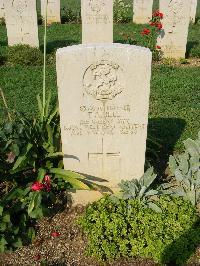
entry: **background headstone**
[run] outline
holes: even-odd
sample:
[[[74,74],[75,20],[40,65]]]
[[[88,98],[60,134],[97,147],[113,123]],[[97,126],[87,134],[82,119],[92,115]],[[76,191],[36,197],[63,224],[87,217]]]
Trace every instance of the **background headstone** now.
[[[149,23],[149,22],[152,17],[152,12],[153,0],[134,0],[133,5],[133,22],[138,24],[142,24]]]
[[[36,5],[36,0],[7,0],[4,2],[5,6],[5,13],[6,25],[7,29],[8,43],[10,46],[20,44],[25,44],[29,45],[33,47],[39,47],[38,30],[37,20]]]
[[[135,46],[118,44],[104,44],[94,45],[80,45],[59,49],[57,52],[57,78],[61,123],[62,145],[64,154],[64,162],[65,168],[94,177],[100,178],[98,184],[104,185],[114,190],[117,188],[117,184],[123,179],[140,178],[144,172],[144,170],[148,116],[150,84],[151,68],[151,53],[149,49]],[[79,202],[84,203],[90,198],[96,197],[99,193],[83,192],[76,194]],[[85,195],[89,193],[90,197]]]
[[[177,59],[185,57],[187,40],[189,23],[190,19],[190,10],[191,2],[188,0],[160,0],[160,11],[165,14],[162,20],[163,28],[161,31],[157,42],[160,47],[161,45],[161,50],[165,58],[173,58]]]
[[[50,24],[56,22],[61,22],[60,7],[60,0],[48,0],[47,8],[47,24]],[[43,18],[45,17],[46,13],[46,2],[47,0],[41,0],[41,14]]]
[[[81,6],[82,28],[82,43],[112,43],[113,41],[113,0],[81,0]]]
[[[190,16],[190,20],[194,23],[195,22],[196,14],[197,4],[197,0],[191,0],[191,5]]]
[[[5,11],[4,8],[5,10],[4,5],[4,1],[6,0],[0,0],[0,19],[5,18]]]

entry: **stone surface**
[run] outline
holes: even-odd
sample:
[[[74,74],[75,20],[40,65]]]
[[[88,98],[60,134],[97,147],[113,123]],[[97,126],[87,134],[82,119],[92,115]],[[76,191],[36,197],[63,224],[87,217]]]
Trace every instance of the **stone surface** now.
[[[177,59],[185,57],[187,40],[189,23],[190,19],[190,4],[191,4],[189,0],[160,0],[160,12],[164,13],[164,17],[162,21],[163,27],[160,34],[158,38],[158,45],[161,46],[161,49],[165,58],[173,58]]]
[[[6,0],[0,0],[0,19],[3,18],[5,18],[5,11],[4,8],[5,10],[4,5],[4,1]]]
[[[82,43],[112,43],[113,41],[113,0],[81,0],[81,6],[82,28]]]
[[[64,155],[64,168],[88,175],[89,178],[99,184],[108,187],[112,190],[116,190],[119,182],[124,179],[140,178],[144,171],[145,156],[148,116],[149,99],[151,68],[151,52],[145,48],[134,46],[118,44],[93,44],[89,45],[81,45],[63,48],[57,51],[57,77],[61,125],[62,142]],[[76,193],[76,200],[84,203],[101,195],[96,192],[91,196],[90,192],[82,192],[78,197]]]
[[[191,4],[190,15],[190,20],[194,23],[196,18],[196,14],[197,4],[197,0],[191,0]]]
[[[7,29],[8,43],[10,46],[20,44],[25,44],[29,45],[33,47],[39,47],[38,30],[37,20],[36,5],[36,0],[6,0],[4,4],[5,4],[5,13],[6,25]]]
[[[61,22],[60,9],[60,0],[48,0],[47,8],[47,24],[50,24],[56,22]],[[47,0],[41,0],[41,14],[43,18],[45,17],[46,13],[46,2]]]
[[[152,17],[152,12],[153,0],[134,0],[133,3],[133,22],[139,24],[144,24],[149,22]]]

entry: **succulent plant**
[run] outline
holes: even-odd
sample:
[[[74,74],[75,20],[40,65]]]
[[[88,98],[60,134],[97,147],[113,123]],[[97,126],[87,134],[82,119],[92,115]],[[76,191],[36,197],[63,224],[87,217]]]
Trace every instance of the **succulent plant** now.
[[[175,182],[167,185],[165,183],[162,188],[170,189],[173,195],[175,195],[183,197],[190,201],[195,206],[200,200],[200,131],[197,140],[188,139],[184,141],[185,151],[184,153],[180,155],[170,156],[169,160],[169,164],[171,175],[175,180]]]
[[[155,180],[157,176],[154,172],[153,167],[150,167],[139,180],[135,179],[134,179],[130,181],[126,180],[127,181],[122,180],[119,186],[121,190],[121,197],[124,199],[137,199],[142,202],[145,206],[150,208],[158,212],[161,212],[161,210],[153,201],[155,200],[155,196],[162,194],[162,192],[158,190],[152,188],[152,185]]]

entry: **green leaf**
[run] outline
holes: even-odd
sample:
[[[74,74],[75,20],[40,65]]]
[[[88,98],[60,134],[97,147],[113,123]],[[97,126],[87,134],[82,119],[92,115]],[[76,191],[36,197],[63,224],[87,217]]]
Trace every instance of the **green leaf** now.
[[[169,166],[172,173],[174,174],[175,171],[177,167],[177,164],[175,158],[172,156],[170,156],[169,159]]]
[[[50,168],[50,173],[51,173],[64,176],[75,178],[81,179],[85,179],[85,176],[82,175],[78,173],[74,172],[70,170],[68,170],[57,168],[52,168],[51,170]]]
[[[69,182],[74,188],[86,190],[90,190],[90,187],[78,179],[85,179],[85,177],[77,173],[73,172],[69,170],[60,169],[56,168],[53,168],[49,170],[49,172],[55,174],[59,177],[66,181],[67,182]]]
[[[31,149],[33,145],[30,143],[28,143],[26,147],[24,149],[22,153],[18,158],[14,165],[12,170],[16,170],[27,158],[27,154]]]
[[[46,173],[46,170],[42,168],[40,168],[38,174],[37,181],[39,181],[41,183],[43,180]]]
[[[158,213],[162,213],[162,209],[156,205],[156,204],[152,202],[148,202],[148,207]]]
[[[41,201],[41,196],[40,192],[36,191],[38,192],[33,192],[31,200],[28,207],[28,212],[29,216],[30,214],[33,210],[33,209],[39,205],[40,205]]]
[[[184,144],[186,149],[190,155],[196,157],[194,156],[199,156],[199,153],[197,145],[194,140],[190,139],[186,139],[188,140],[184,141]]]
[[[6,213],[8,214],[4,214],[2,220],[3,222],[8,223],[10,222],[10,214]]]

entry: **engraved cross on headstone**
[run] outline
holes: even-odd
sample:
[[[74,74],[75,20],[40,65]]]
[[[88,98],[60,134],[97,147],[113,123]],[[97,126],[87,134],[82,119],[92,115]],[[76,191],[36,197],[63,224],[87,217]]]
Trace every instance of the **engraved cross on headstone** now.
[[[104,140],[102,137],[102,143],[101,150],[100,152],[92,153],[88,153],[88,160],[89,162],[95,160],[98,165],[99,171],[101,176],[98,176],[104,178],[108,177],[109,173],[104,171],[106,170],[104,169],[108,169],[108,167],[106,167],[108,163],[112,164],[113,165],[110,165],[111,172],[113,167],[113,171],[116,170],[113,164],[111,163],[113,162],[112,160],[116,158],[115,164],[119,170],[120,166],[120,152],[105,152],[104,145]],[[100,163],[98,162],[100,159]],[[117,166],[116,164],[117,162]]]

